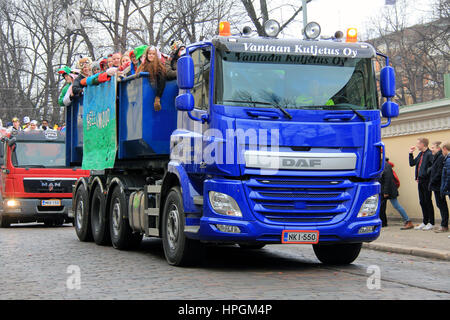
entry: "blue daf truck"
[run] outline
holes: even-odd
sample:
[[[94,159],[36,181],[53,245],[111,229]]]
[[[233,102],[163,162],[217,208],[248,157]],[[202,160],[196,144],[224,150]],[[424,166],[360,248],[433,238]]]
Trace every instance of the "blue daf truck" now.
[[[243,35],[219,35],[210,40],[189,45],[178,61],[178,80],[167,83],[161,100],[162,110],[154,111],[154,93],[148,74],[144,73],[86,88],[82,99],[75,100],[67,115],[67,158],[70,164],[82,163],[84,169],[92,170],[90,177],[79,179],[73,190],[73,210],[76,234],[81,241],[91,241],[123,250],[139,246],[143,236],[161,238],[168,264],[182,266],[198,262],[206,245],[234,244],[246,249],[259,249],[268,244],[311,244],[318,259],[328,264],[348,264],[357,259],[362,243],[376,240],[380,233],[379,204],[380,185],[378,181],[384,167],[384,146],[381,140],[381,128],[398,115],[398,105],[390,100],[395,94],[394,72],[386,56],[379,54],[387,63],[380,73],[381,100],[378,94],[375,66],[376,52],[370,44],[335,38],[319,40],[307,36],[303,39],[280,39],[268,28],[266,37]]]

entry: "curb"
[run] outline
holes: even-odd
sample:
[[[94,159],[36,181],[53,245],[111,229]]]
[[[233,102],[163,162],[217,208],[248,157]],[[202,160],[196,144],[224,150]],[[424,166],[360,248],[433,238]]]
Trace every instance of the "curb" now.
[[[379,242],[374,243],[364,243],[363,248],[380,251],[396,253],[401,254],[406,254],[410,255],[423,257],[443,260],[450,261],[450,251],[433,249],[426,249],[415,247],[406,246]]]

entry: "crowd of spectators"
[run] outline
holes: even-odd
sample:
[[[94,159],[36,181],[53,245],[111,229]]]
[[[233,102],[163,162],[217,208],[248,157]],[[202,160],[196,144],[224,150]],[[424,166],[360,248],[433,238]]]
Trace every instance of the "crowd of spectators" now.
[[[155,91],[155,96],[154,107],[155,111],[161,110],[161,106],[160,99],[162,95],[167,81],[175,80],[177,75],[177,62],[186,47],[179,41],[173,41],[171,44],[171,55],[164,55],[157,47],[153,46],[143,45],[122,53],[119,52],[113,53],[96,61],[92,61],[89,57],[83,57],[76,63],[76,68],[72,68],[65,66],[59,69],[58,73],[64,77],[66,83],[61,92],[58,102],[60,106],[69,106],[74,98],[81,95],[84,88],[88,85],[93,85],[108,81],[114,76],[122,78],[145,72],[149,74],[149,80]]]

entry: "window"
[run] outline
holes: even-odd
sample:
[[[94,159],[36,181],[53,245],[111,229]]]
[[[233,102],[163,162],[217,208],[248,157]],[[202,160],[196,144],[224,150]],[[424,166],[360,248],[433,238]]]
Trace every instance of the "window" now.
[[[377,108],[376,91],[371,58],[320,58],[304,56],[294,56],[271,54],[261,54],[234,52],[218,52],[217,66],[216,103],[231,106],[240,106],[269,107],[274,104],[290,109],[327,108],[338,109],[354,108],[360,110]]]
[[[196,108],[201,109],[207,110],[209,106],[209,92],[210,68],[211,48],[209,47],[198,49],[191,54],[194,62],[194,69],[195,75],[194,88],[192,89],[192,93],[195,99]]]

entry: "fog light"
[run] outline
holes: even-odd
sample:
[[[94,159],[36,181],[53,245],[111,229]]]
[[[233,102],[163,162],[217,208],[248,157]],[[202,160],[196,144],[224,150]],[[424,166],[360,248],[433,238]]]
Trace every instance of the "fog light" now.
[[[7,202],[7,206],[10,207],[16,207],[20,205],[19,201],[15,200],[8,200]]]
[[[377,226],[364,226],[366,227],[361,227],[358,232],[358,234],[362,234],[371,233],[375,231],[376,227]]]
[[[218,230],[222,232],[233,233],[240,233],[240,231],[239,227],[235,226],[227,225],[217,224],[216,226]]]

